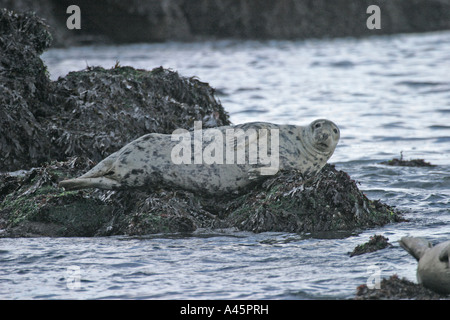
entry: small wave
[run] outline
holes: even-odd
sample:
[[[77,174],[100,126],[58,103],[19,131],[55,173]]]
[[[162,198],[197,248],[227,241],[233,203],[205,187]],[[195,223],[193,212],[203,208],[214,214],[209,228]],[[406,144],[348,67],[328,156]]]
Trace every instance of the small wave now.
[[[432,140],[428,137],[422,137],[424,138],[418,137],[411,137],[393,136],[380,136],[376,135],[372,137],[379,141],[421,141]]]
[[[348,60],[343,60],[341,61],[331,62],[329,65],[329,66],[334,67],[343,68],[347,68],[354,67],[355,65],[354,63]]]
[[[430,125],[432,126],[428,126],[428,128],[435,130],[448,129],[446,130],[450,129],[450,126],[442,125]]]
[[[442,137],[437,137],[435,140],[436,143],[450,142],[450,136],[446,136]]]
[[[411,87],[427,87],[431,86],[450,85],[447,83],[440,82],[426,81],[401,81],[394,84],[399,85],[403,85]]]
[[[352,62],[348,60],[342,60],[340,61],[326,62],[314,61],[310,63],[310,67],[322,67],[320,66],[326,67],[328,66],[336,68],[351,68],[355,66],[355,63]]]
[[[256,114],[261,114],[269,112],[268,110],[262,109],[247,109],[243,110],[231,113],[232,115],[241,114],[253,114],[258,113]]]

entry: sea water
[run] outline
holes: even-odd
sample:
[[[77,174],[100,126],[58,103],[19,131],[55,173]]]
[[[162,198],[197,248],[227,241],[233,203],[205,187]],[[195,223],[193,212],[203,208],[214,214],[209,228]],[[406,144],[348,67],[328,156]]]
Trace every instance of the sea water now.
[[[141,237],[61,238],[0,238],[0,299],[345,299],[354,297],[357,286],[368,283],[372,285],[394,274],[416,282],[416,260],[400,248],[397,242],[402,236],[424,236],[434,243],[450,239],[450,32],[352,38],[296,41],[243,41],[231,40],[185,43],[138,44],[119,46],[90,46],[49,50],[42,55],[52,79],[91,66],[113,67],[118,60],[121,64],[150,70],[160,66],[178,71],[184,77],[194,76],[216,88],[218,97],[235,124],[252,121],[266,121],[283,124],[305,125],[318,118],[329,118],[341,128],[341,140],[330,161],[357,181],[361,190],[372,200],[378,199],[402,211],[408,221],[370,229],[347,232],[300,234],[267,232],[258,234],[233,230],[198,230],[191,234],[150,235]],[[356,245],[367,242],[374,233],[387,236],[393,247],[351,258],[348,254]],[[379,163],[401,155],[406,159],[422,158],[436,166],[432,167],[390,167]]]

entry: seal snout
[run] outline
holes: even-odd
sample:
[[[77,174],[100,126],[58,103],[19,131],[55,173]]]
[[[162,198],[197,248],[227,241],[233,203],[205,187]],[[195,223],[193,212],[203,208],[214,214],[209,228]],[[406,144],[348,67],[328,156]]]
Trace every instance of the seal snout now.
[[[317,141],[317,145],[324,149],[326,149],[331,145],[332,141],[331,141],[332,139],[331,135],[325,132],[319,132],[316,137]]]
[[[322,133],[319,134],[319,139],[323,142],[325,142],[329,140],[327,139],[331,136],[327,133],[322,132]]]

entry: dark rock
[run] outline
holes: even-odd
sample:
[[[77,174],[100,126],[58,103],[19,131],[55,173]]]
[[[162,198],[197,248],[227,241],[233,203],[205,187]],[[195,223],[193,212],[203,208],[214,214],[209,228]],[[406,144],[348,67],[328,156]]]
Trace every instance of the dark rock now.
[[[18,14],[2,9],[0,13],[0,145],[0,172],[31,168],[52,160],[63,160],[71,156],[84,155],[97,162],[129,142],[147,133],[156,132],[169,133],[178,128],[192,129],[194,121],[207,119],[209,124],[218,126],[230,124],[227,114],[214,95],[214,89],[194,77],[188,78],[182,77],[176,72],[161,68],[156,68],[150,71],[136,69],[117,65],[109,70],[97,67],[70,73],[54,82],[50,81],[45,66],[39,56],[51,43],[51,36],[45,23],[33,14]]]
[[[395,158],[389,161],[381,162],[381,164],[392,166],[398,166],[417,167],[433,167],[435,166],[428,162],[423,161],[425,160],[423,159],[422,159],[403,160],[403,158],[397,159],[399,158]]]
[[[88,35],[105,42],[123,43],[144,42],[155,42],[169,40],[188,40],[192,39],[189,25],[185,15],[180,5],[181,0],[159,1],[161,0],[131,0],[126,2],[119,0],[103,0],[97,1],[79,0],[75,4],[80,7],[82,16],[82,25],[81,30],[72,31],[73,36],[83,40],[87,39]],[[68,0],[56,0],[51,2],[56,12],[64,14],[58,14],[59,23],[65,27],[66,20],[69,15],[65,14],[67,7],[75,3]]]
[[[126,2],[118,0],[79,0],[75,3],[81,8],[81,30],[67,30],[66,21],[69,16],[66,12],[68,6],[74,4],[71,0],[44,0],[37,3],[32,0],[0,0],[0,6],[19,11],[31,10],[44,17],[51,26],[57,45],[65,45],[106,42],[121,43],[178,40],[188,41],[201,38],[278,39],[300,39],[309,38],[361,36],[413,32],[421,32],[450,29],[450,2],[446,0],[346,0],[287,0],[269,1],[247,0],[165,0],[131,0]],[[370,5],[380,6],[381,16],[381,29],[370,30],[365,26],[369,15],[365,12]]]
[[[56,115],[53,110],[48,110],[48,116],[44,122],[51,141],[51,159],[61,159],[72,156],[83,155],[97,162],[121,148],[129,142],[145,134],[154,132],[171,133],[177,128],[192,129],[194,121],[203,119],[212,114],[217,115],[215,125],[230,125],[227,114],[214,95],[214,90],[209,85],[194,78],[183,78],[176,72],[161,68],[156,68],[150,71],[135,69],[131,67],[117,67],[108,70],[98,67],[70,73],[52,84],[51,102],[60,109]]]
[[[386,161],[379,163],[382,164],[392,166],[398,166],[417,167],[434,167],[434,165],[433,165],[428,162],[426,162],[422,159],[404,160],[403,156],[403,152],[400,152],[400,159],[396,158],[392,159],[393,160]]]
[[[368,200],[358,189],[355,182],[345,173],[328,165],[313,179],[306,181],[296,172],[283,172],[267,180],[262,184],[257,184],[249,191],[239,195],[228,195],[220,197],[207,197],[182,190],[170,190],[166,189],[110,191],[92,189],[79,191],[66,191],[58,187],[58,181],[82,174],[95,164],[85,158],[73,158],[64,162],[55,161],[42,167],[31,170],[21,176],[12,177],[7,174],[0,175],[0,186],[4,186],[0,195],[0,219],[3,232],[0,236],[18,236],[37,235],[40,229],[43,236],[91,236],[119,234],[124,235],[142,235],[154,233],[192,232],[199,228],[232,228],[254,232],[273,231],[296,232],[309,232],[357,230],[393,222],[401,221],[401,217],[393,208],[375,201]],[[48,229],[43,228],[44,223],[52,227]]]
[[[420,285],[414,283],[406,279],[400,279],[396,274],[387,279],[382,279],[380,285],[380,289],[369,289],[365,284],[358,287],[356,293],[355,299],[358,300],[430,300],[449,299],[450,296],[440,295]]]
[[[78,35],[66,28],[66,20],[68,16],[66,12],[67,5],[62,11],[56,8],[52,0],[0,0],[0,8],[5,8],[16,13],[33,12],[38,16],[44,20],[53,38],[52,46],[59,46],[57,47],[79,44],[83,44],[84,37]],[[96,38],[100,40],[97,35]]]
[[[0,181],[8,180],[10,184],[14,184],[14,192],[0,193],[0,215],[1,227],[4,231],[2,236],[14,237],[19,236],[92,236],[97,235],[100,228],[112,218],[113,209],[97,197],[90,195],[86,192],[66,192],[62,189],[57,188],[58,181],[63,177],[73,174],[78,174],[93,164],[89,159],[74,158],[66,162],[56,162],[28,171],[23,175],[11,176],[7,174],[0,175]]]
[[[37,120],[40,110],[47,107],[47,88],[50,82],[45,66],[39,56],[44,50],[50,46],[52,39],[47,27],[41,19],[32,14],[16,14],[1,8],[0,13],[0,151],[0,170],[12,170],[21,168],[25,164],[30,167],[37,165],[45,159],[48,148],[45,130]]]
[[[261,186],[257,186],[246,194],[230,201],[224,209],[227,215],[227,221],[238,229],[256,232],[271,231],[300,232],[309,232],[351,230],[379,226],[392,222],[403,221],[396,210],[378,201],[371,201],[358,189],[355,181],[351,179],[347,173],[337,170],[332,166],[327,164],[317,176],[305,181],[301,175],[295,172],[282,172],[266,180]]]
[[[368,242],[361,245],[356,246],[352,252],[350,253],[350,257],[380,250],[391,246],[393,245],[388,242],[389,239],[383,236],[379,235],[373,235],[375,236],[371,236],[369,241]]]

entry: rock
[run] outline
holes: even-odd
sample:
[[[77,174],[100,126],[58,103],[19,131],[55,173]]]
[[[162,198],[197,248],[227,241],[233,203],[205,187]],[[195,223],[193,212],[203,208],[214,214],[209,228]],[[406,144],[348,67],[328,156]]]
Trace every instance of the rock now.
[[[380,250],[391,246],[393,245],[388,242],[389,239],[383,236],[379,235],[375,235],[369,238],[371,239],[368,242],[358,246],[354,248],[353,252],[349,253],[350,257]]]
[[[81,192],[67,192],[57,188],[58,181],[61,177],[82,171],[87,167],[91,166],[92,162],[86,159],[75,158],[65,162],[54,162],[48,165],[30,170],[22,176],[11,177],[8,173],[0,175],[2,182],[5,178],[15,185],[14,191],[0,194],[0,219],[2,223],[1,227],[4,231],[1,236],[15,237],[34,236],[92,236],[97,235],[102,226],[113,218],[113,210],[97,197]]]
[[[433,0],[390,0],[362,0],[358,1],[348,0],[331,1],[323,0],[288,0],[268,1],[246,0],[168,0],[164,1],[154,0],[133,0],[124,2],[119,0],[99,0],[95,1],[79,0],[76,3],[81,9],[81,30],[67,30],[66,21],[69,16],[66,12],[67,7],[75,3],[69,0],[43,0],[37,5],[33,0],[0,0],[0,6],[13,10],[33,10],[48,21],[55,36],[57,45],[65,45],[95,43],[120,43],[166,41],[189,41],[195,39],[221,39],[225,38],[250,39],[297,39],[331,37],[353,37],[412,32],[421,32],[450,29],[450,5],[449,1]],[[381,29],[368,29],[365,24],[369,16],[366,11],[371,4],[379,6],[381,13]]]
[[[380,289],[370,289],[364,284],[357,288],[356,295],[354,299],[359,300],[430,300],[449,299],[450,296],[440,295],[420,285],[414,283],[406,279],[400,279],[396,274],[387,279],[382,279],[380,285]]]
[[[50,46],[52,38],[46,26],[41,19],[32,14],[16,14],[1,8],[0,13],[0,151],[0,171],[20,169],[25,163],[28,167],[37,165],[47,158],[46,154],[48,149],[46,134],[45,130],[37,119],[40,115],[41,110],[47,108],[47,89],[50,83],[45,66],[39,56],[44,50]]]
[[[3,237],[36,235],[49,236],[143,235],[153,233],[192,232],[199,228],[230,228],[255,232],[272,231],[297,232],[310,232],[352,230],[382,225],[391,222],[401,221],[401,216],[392,208],[377,201],[370,201],[357,189],[356,184],[347,174],[328,165],[313,180],[305,181],[295,172],[283,172],[267,180],[262,184],[257,184],[247,192],[239,195],[234,194],[221,197],[210,197],[181,190],[142,190],[108,191],[92,189],[77,191],[66,191],[58,187],[58,180],[76,176],[92,167],[95,163],[82,157],[62,162],[55,161],[42,167],[33,169],[20,176],[0,175],[0,218]],[[50,227],[42,228],[47,223]]]
[[[18,14],[2,9],[0,13],[0,23],[5,32],[0,37],[0,149],[0,172],[31,168],[53,160],[64,160],[68,157],[82,155],[98,161],[138,137],[151,132],[169,133],[178,128],[191,129],[194,121],[205,119],[212,125],[226,125],[230,124],[228,115],[214,95],[214,89],[194,77],[188,78],[182,77],[176,72],[159,67],[149,71],[120,66],[118,62],[115,67],[108,70],[98,67],[91,67],[81,71],[70,73],[65,77],[53,82],[49,80],[45,66],[39,56],[51,43],[51,36],[45,23],[33,14]]]
[[[379,201],[371,201],[358,189],[355,181],[345,172],[336,170],[333,166],[327,164],[317,176],[312,179],[305,181],[297,172],[282,172],[264,182],[261,187],[257,187],[246,194],[231,201],[225,209],[229,219],[238,229],[256,232],[271,231],[300,232],[310,232],[348,230],[378,226],[402,220],[397,211]]]
[[[212,114],[217,114],[216,125],[230,125],[227,114],[214,95],[214,89],[193,77],[189,78],[182,77],[176,72],[159,67],[149,71],[117,66],[108,70],[96,67],[77,72],[72,72],[52,83],[53,90],[50,94],[53,105],[59,107],[59,112],[51,114],[50,109],[47,119],[43,121],[51,141],[51,159],[62,159],[73,156],[83,155],[97,162],[101,160],[133,140],[145,134],[154,132],[171,133],[177,128],[192,129],[194,121],[200,120]]]
[[[429,163],[430,162],[425,162],[424,159],[420,159],[404,160],[402,158],[398,159],[399,158],[392,158],[394,159],[385,162],[381,162],[381,164],[383,164],[391,166],[398,166],[417,167],[433,167],[435,166]]]
[[[0,0],[0,8],[5,8],[10,11],[13,11],[17,13],[34,13],[39,17],[43,19],[46,25],[48,25],[48,29],[52,35],[53,40],[52,42],[52,46],[67,46],[81,44],[84,42],[84,37],[78,35],[66,28],[66,20],[68,16],[66,12],[67,5],[63,10],[58,10],[52,0],[42,0],[38,1],[32,0]],[[95,37],[100,41],[99,37]],[[92,36],[88,37],[92,39]]]
[[[433,165],[428,162],[426,162],[422,159],[404,160],[403,157],[403,152],[401,152],[400,155],[400,159],[396,158],[392,158],[394,159],[388,161],[384,161],[379,164],[382,164],[392,166],[398,166],[417,167],[434,167],[434,165]]]

